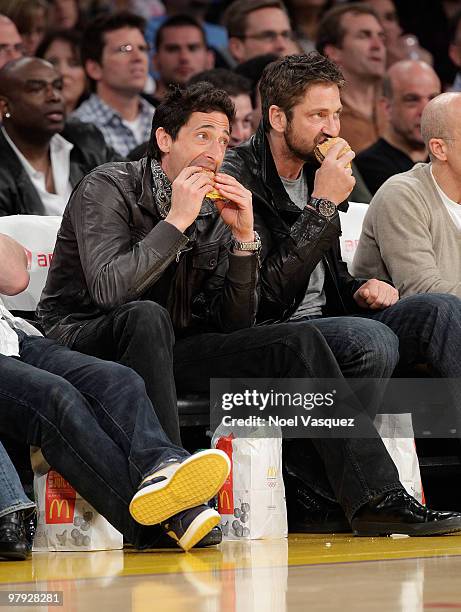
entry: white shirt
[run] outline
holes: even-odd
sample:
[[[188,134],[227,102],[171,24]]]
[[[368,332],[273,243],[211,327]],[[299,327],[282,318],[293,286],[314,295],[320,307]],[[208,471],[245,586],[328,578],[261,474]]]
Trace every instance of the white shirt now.
[[[54,182],[56,193],[49,193],[46,189],[46,178],[44,173],[37,170],[30,164],[8,135],[5,129],[2,126],[2,132],[11,147],[19,159],[25,171],[30,179],[40,198],[44,206],[46,215],[62,215],[72,191],[72,187],[70,181],[70,153],[74,145],[66,140],[60,134],[55,134],[50,141],[50,156]]]
[[[20,318],[14,317],[4,306],[0,298],[0,354],[7,356],[19,356],[19,338],[13,329],[19,329],[23,331],[28,335],[32,335],[41,336],[40,332],[26,321]]]
[[[454,223],[458,230],[461,230],[461,204],[459,204],[448,197],[439,186],[433,175],[432,166],[431,166],[430,170],[432,178],[443,203],[447,209]]]
[[[137,117],[134,121],[129,121],[125,119],[123,120],[123,124],[129,128],[132,132],[137,143],[142,144],[145,139],[145,133],[144,124],[142,116],[139,113]]]

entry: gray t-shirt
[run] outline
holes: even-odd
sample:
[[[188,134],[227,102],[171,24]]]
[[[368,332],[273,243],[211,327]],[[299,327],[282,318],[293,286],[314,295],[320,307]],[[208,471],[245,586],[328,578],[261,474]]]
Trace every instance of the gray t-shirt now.
[[[326,302],[326,298],[324,289],[325,271],[322,260],[313,271],[310,277],[309,284],[304,297],[298,308],[289,319],[294,321],[309,316],[322,316],[322,307]],[[308,186],[302,171],[300,177],[296,179],[288,179],[280,177],[285,189],[293,203],[303,211],[309,199]]]

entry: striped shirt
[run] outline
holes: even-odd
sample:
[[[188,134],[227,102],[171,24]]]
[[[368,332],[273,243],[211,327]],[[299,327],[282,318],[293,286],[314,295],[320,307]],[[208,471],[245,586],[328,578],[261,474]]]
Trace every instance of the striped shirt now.
[[[144,98],[139,97],[139,113],[140,127],[139,131],[141,138],[129,127],[118,112],[108,105],[96,94],[92,94],[77,110],[72,113],[71,117],[76,118],[85,123],[91,123],[97,127],[102,133],[107,144],[122,156],[126,157],[130,151],[149,139],[150,135],[152,120],[155,110]]]

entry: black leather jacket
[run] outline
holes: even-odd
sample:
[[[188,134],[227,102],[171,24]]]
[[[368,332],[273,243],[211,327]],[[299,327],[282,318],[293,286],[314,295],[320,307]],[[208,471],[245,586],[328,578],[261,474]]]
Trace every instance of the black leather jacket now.
[[[227,152],[221,171],[233,176],[253,193],[253,204],[256,228],[262,240],[261,295],[258,322],[263,323],[286,321],[296,310],[304,297],[312,271],[322,259],[326,270],[325,281],[326,303],[323,314],[331,316],[361,312],[352,297],[355,292],[365,281],[353,278],[347,271],[346,264],[341,260],[339,242],[341,231],[338,213],[330,221],[310,208],[306,208],[302,211],[291,201],[280,179],[261,123],[255,135],[245,143]],[[304,167],[310,192],[312,192],[314,177],[318,165],[306,163]],[[347,209],[347,203],[342,203],[342,210]]]
[[[39,195],[17,156],[0,130],[0,216],[20,214],[29,214],[44,215],[45,211]],[[88,172],[100,165],[112,161],[118,161],[122,159],[113,149],[107,146],[101,133],[95,126],[75,120],[67,122],[61,135],[74,145],[70,155],[70,181],[73,188]]]
[[[153,196],[150,163],[145,158],[139,161],[108,164],[97,169],[84,178],[75,190],[65,211],[47,281],[37,309],[37,316],[47,335],[71,346],[83,322],[98,317],[122,304],[139,299],[152,300],[167,308],[178,336],[203,331],[217,331],[228,332],[248,327],[254,323],[257,309],[258,261],[257,255],[239,256],[229,253],[230,231],[222,221],[214,206],[206,200],[194,224],[186,230],[187,237],[172,225],[162,220]]]

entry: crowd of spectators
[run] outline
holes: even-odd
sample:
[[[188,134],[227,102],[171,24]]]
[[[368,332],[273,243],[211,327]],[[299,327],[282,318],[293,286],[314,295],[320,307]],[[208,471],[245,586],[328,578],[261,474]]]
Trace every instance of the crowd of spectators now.
[[[429,0],[433,28],[402,0],[201,0],[0,0],[0,216],[30,214],[63,216],[50,273],[37,312],[38,325],[52,340],[40,338],[0,306],[5,333],[0,324],[0,359],[9,376],[9,398],[22,409],[9,419],[2,399],[0,433],[44,448],[48,458],[136,547],[165,543],[164,531],[184,549],[219,542],[219,515],[206,505],[227,476],[228,465],[220,452],[190,457],[181,446],[176,390],[207,392],[209,377],[391,377],[395,367],[411,368],[422,361],[431,373],[454,380],[461,376],[454,358],[461,344],[461,251],[459,247],[461,185],[461,0]],[[291,525],[305,531],[352,530],[359,535],[448,533],[461,530],[461,515],[425,509],[402,490],[394,466],[378,438],[365,441],[332,440],[312,443],[325,481],[315,485],[296,454],[287,452],[287,495]],[[0,496],[0,556],[22,559],[29,553],[31,504],[0,441],[1,472],[15,494]],[[347,199],[369,204],[352,277],[340,259],[338,209],[347,211]],[[0,234],[2,294],[20,293],[28,279],[21,247]],[[56,432],[83,439],[114,454],[118,475],[82,446],[52,443]],[[41,400],[35,410],[22,408],[30,386],[13,391],[29,375]],[[162,501],[182,478],[193,503]],[[333,136],[353,150],[336,143],[321,164],[312,155],[317,146]],[[58,417],[71,396],[76,406],[73,420],[63,424]],[[131,433],[126,439],[105,424],[103,412]],[[91,469],[100,475],[101,489],[89,485]],[[207,196],[214,187],[224,197],[214,205]],[[159,499],[169,507],[165,515],[155,509]],[[73,372],[85,367],[90,372],[83,380]],[[115,489],[118,503],[105,503]],[[31,423],[27,436],[18,424]],[[83,419],[90,419],[95,427],[82,427]],[[47,402],[50,388],[60,390]],[[187,475],[192,462],[197,478]],[[196,172],[203,166],[213,175]]]

